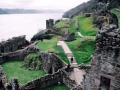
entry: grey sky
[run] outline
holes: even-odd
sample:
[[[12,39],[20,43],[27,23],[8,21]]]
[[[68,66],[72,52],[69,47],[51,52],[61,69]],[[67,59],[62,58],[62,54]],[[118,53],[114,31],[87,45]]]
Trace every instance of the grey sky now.
[[[0,8],[19,8],[34,9],[60,9],[67,10],[72,8],[84,2],[89,1],[90,0],[0,0]]]

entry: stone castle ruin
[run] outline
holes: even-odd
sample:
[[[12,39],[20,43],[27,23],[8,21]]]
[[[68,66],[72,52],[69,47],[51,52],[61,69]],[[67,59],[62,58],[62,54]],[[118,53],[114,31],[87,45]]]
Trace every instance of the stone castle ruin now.
[[[95,51],[93,55],[92,54],[91,69],[87,71],[88,73],[84,75],[83,88],[83,90],[120,90],[120,60],[119,61],[120,57],[120,30],[116,28],[116,25],[111,25],[107,27],[105,27],[101,30],[98,33],[96,37],[95,44],[96,42]]]
[[[4,53],[13,52],[19,49],[22,49],[23,46],[29,45],[29,42],[25,39],[25,35],[17,37],[13,37],[13,38],[6,41],[4,41],[0,42],[0,53]]]
[[[46,29],[52,28],[54,24],[54,19],[48,19],[50,20],[46,20]]]
[[[44,52],[40,52],[40,51],[36,46],[36,42],[28,46],[23,49],[21,48],[28,42],[25,40],[25,36],[13,38],[13,39],[5,41],[0,43],[0,64],[3,62],[14,60],[14,61],[19,60],[24,60],[24,58],[32,52],[37,52],[40,56],[42,60],[43,65],[42,67],[47,74],[44,76],[31,81],[23,85],[19,84],[19,80],[17,78],[13,78],[12,77],[11,82],[7,82],[7,79],[3,69],[0,65],[0,90],[41,90],[47,87],[58,83],[62,83],[66,85],[71,90],[120,90],[120,31],[118,28],[118,20],[116,16],[112,14],[108,11],[104,10],[99,12],[99,11],[92,15],[94,20],[93,19],[94,24],[102,25],[98,27],[99,29],[97,36],[96,34],[95,45],[95,50],[93,55],[91,56],[92,58],[89,66],[80,65],[81,70],[83,68],[86,72],[83,76],[83,80],[80,85],[74,80],[70,78],[70,70],[74,68],[72,67],[73,68],[68,67],[68,65],[53,53]],[[46,21],[47,28],[51,28],[53,24],[52,25],[53,21],[49,20],[50,21]],[[102,21],[97,21],[97,17],[106,17],[101,20]],[[103,25],[105,19],[108,24],[109,25]],[[111,3],[112,0],[110,0]]]

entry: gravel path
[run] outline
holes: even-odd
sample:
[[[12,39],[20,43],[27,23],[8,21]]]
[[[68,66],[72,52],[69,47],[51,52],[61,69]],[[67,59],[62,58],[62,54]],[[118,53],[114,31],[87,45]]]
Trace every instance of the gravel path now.
[[[71,67],[75,68],[73,70],[73,71],[70,76],[72,79],[74,78],[78,85],[81,85],[82,79],[83,81],[83,76],[85,73],[85,71],[81,70],[78,68],[78,63],[77,65],[76,61],[72,52],[64,41],[58,41],[57,45],[63,46],[62,47],[63,49],[68,58],[71,65]],[[73,57],[74,58],[72,63],[71,61],[71,57]]]

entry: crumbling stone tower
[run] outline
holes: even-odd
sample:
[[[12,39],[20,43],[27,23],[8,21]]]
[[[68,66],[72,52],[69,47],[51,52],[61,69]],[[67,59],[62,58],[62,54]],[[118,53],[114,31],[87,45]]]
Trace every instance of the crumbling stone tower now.
[[[54,20],[52,19],[48,19],[50,20],[46,20],[46,29],[52,28],[54,25]]]
[[[84,75],[83,88],[83,90],[120,90],[120,30],[116,28],[116,25],[109,25],[111,26],[104,27],[99,31],[96,37],[95,44],[96,44],[95,47],[95,51],[92,57],[91,65],[91,69],[87,71],[87,73],[88,74]]]

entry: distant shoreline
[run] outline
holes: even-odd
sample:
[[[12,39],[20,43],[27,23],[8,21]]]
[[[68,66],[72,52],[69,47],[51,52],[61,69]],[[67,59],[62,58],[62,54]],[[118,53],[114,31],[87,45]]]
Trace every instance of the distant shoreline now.
[[[0,8],[0,14],[31,14],[44,13],[64,13],[66,11],[60,10],[53,10],[47,9],[49,10],[40,9],[42,10],[29,9],[6,9]]]

